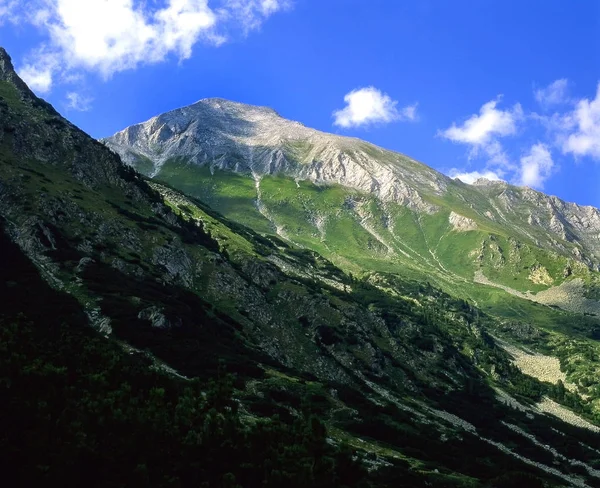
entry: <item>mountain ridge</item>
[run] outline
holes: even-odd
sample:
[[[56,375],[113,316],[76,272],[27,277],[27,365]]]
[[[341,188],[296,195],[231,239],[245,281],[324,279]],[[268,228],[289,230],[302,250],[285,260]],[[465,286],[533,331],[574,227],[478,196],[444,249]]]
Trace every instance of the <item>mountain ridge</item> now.
[[[580,208],[600,209],[593,205],[585,205],[563,199],[556,195],[549,194],[526,185],[516,185],[505,180],[492,180],[482,177],[472,183],[464,182],[457,177],[453,178],[435,169],[423,162],[412,158],[401,152],[385,148],[355,136],[346,136],[308,127],[304,123],[285,118],[272,107],[264,105],[254,105],[218,97],[206,97],[191,104],[182,106],[152,117],[144,122],[136,123],[110,136],[99,139],[118,152],[119,139],[126,137],[126,133],[135,129],[146,128],[158,121],[162,121],[170,116],[201,104],[207,105],[220,110],[228,108],[222,111],[232,113],[234,108],[239,112],[249,112],[253,111],[271,114],[286,123],[290,123],[319,135],[333,138],[337,140],[368,145],[381,152],[392,153],[402,158],[406,158],[428,169],[441,179],[445,179],[448,182],[452,181],[475,187],[495,186],[510,187],[531,191],[568,205],[573,205]],[[169,155],[165,155],[161,158],[168,159]],[[298,134],[298,139],[303,138]]]

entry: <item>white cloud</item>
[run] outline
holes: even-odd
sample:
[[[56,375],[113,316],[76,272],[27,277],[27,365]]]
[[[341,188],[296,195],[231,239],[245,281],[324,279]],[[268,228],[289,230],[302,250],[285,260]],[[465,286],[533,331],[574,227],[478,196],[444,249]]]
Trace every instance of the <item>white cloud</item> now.
[[[549,178],[554,168],[554,163],[550,151],[546,145],[541,143],[537,143],[532,146],[528,154],[523,156],[520,161],[520,167],[518,184],[542,189],[545,181]]]
[[[53,81],[52,69],[49,67],[36,66],[32,64],[27,64],[19,69],[19,75],[31,89],[35,92],[42,94],[48,93],[51,90]]]
[[[562,149],[564,153],[570,153],[576,156],[589,156],[596,160],[600,160],[600,82],[597,88],[596,96],[594,100],[583,99],[578,102],[574,111],[562,117],[560,124],[565,133],[558,139],[562,141]]]
[[[600,162],[600,83],[598,83],[594,97],[575,99],[566,92],[570,82],[566,79],[560,79],[535,92],[536,99],[544,109],[551,107],[559,107],[557,111],[541,113],[529,112],[524,114],[519,104],[508,110],[499,110],[497,101],[489,102],[482,107],[479,114],[472,115],[463,124],[455,124],[438,134],[455,142],[464,144],[470,147],[469,157],[478,156],[481,152],[486,158],[485,164],[471,172],[452,169],[449,174],[465,181],[474,179],[489,171],[515,184],[543,189],[545,183],[555,172],[557,168],[552,152],[560,151],[564,154],[580,157],[587,157]],[[510,158],[502,145],[502,137],[517,135],[522,130],[535,134],[538,142],[523,149],[521,155]],[[519,150],[518,146],[509,149],[515,153]]]
[[[93,99],[89,97],[80,94],[76,92],[69,92],[66,94],[67,104],[67,108],[77,111],[85,112],[90,110]]]
[[[19,5],[18,0],[0,0],[0,25],[7,21],[13,23],[19,23],[20,16],[18,13],[18,9]]]
[[[520,104],[516,104],[511,110],[503,111],[496,108],[499,102],[499,98],[486,103],[481,107],[479,115],[475,114],[470,117],[460,127],[453,123],[451,127],[441,132],[442,136],[454,142],[469,144],[475,146],[488,144],[496,137],[500,137],[510,135],[516,133],[516,123],[522,116],[522,110]]]
[[[41,47],[36,50],[31,52],[21,67],[17,69],[18,74],[33,91],[41,94],[45,94],[51,91],[55,83],[56,73],[60,73],[60,80],[67,75],[68,71],[61,62],[60,58],[55,52],[51,51],[44,47]]]
[[[48,20],[45,25],[49,31],[51,45],[62,54],[64,61],[72,67],[82,67],[98,71],[107,77],[118,71],[134,68],[141,64],[162,61],[167,55],[173,53],[183,59],[190,57],[192,47],[202,35],[207,35],[216,22],[216,16],[208,6],[207,0],[169,0],[163,8],[143,10],[141,4],[134,4],[133,0],[51,0]]]
[[[260,4],[263,15],[269,15],[277,11],[282,8],[285,2],[278,0],[260,0]]]
[[[567,92],[568,88],[568,79],[559,79],[547,86],[547,87],[535,90],[534,95],[537,102],[544,107],[548,107],[568,102]]]
[[[493,166],[500,166],[510,170],[514,166],[510,161],[499,139],[516,133],[518,123],[523,117],[523,111],[520,104],[516,104],[508,110],[501,110],[497,108],[500,98],[485,103],[480,109],[479,114],[473,114],[460,125],[453,123],[448,129],[438,132],[439,135],[456,143],[464,144],[470,147],[469,158],[478,157],[482,152],[486,156],[488,165]]]
[[[494,139],[484,144],[473,146],[470,153],[469,158],[476,157],[481,149],[484,153],[487,160],[487,164],[491,166],[498,166],[507,169],[513,169],[514,165],[510,160],[502,145],[498,140]]]
[[[488,170],[480,172],[478,171],[467,172],[463,171],[453,168],[449,173],[450,177],[459,179],[463,182],[468,184],[472,184],[476,181],[483,178],[488,180],[495,181],[502,181],[501,173]]]
[[[417,103],[397,110],[397,101],[392,100],[390,96],[371,86],[354,90],[345,95],[344,100],[347,106],[342,109],[333,112],[334,125],[346,128],[364,126],[377,123],[389,123],[394,121],[405,120],[414,121],[417,117]]]
[[[181,60],[189,58],[195,45],[202,41],[218,46],[227,40],[222,31],[232,22],[255,29],[271,15],[290,6],[289,0],[221,0],[217,9],[213,5],[217,0],[188,0],[31,0],[28,4],[23,0],[0,0],[0,24],[7,6],[18,3],[18,14],[21,19],[37,27],[48,39],[30,54],[19,70],[36,83],[37,91],[47,92],[58,79],[63,82],[79,72],[91,71],[96,72],[107,78],[118,72],[136,68],[141,65],[161,62],[173,55]],[[49,56],[58,62],[51,63],[45,60]]]

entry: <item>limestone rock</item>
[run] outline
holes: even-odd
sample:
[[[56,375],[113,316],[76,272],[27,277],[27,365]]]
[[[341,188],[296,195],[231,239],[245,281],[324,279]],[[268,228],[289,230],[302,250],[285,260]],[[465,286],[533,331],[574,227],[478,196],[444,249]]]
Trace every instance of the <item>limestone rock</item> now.
[[[468,231],[475,230],[478,228],[477,223],[473,220],[469,218],[465,217],[454,212],[451,212],[449,216],[449,223],[453,225],[454,230],[463,232]]]

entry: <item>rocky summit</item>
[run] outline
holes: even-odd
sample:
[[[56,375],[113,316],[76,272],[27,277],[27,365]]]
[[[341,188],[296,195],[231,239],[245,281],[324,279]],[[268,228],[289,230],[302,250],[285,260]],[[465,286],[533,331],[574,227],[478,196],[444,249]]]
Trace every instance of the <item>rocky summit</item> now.
[[[123,155],[125,161],[133,165],[140,156],[152,161],[151,175],[158,175],[164,163],[174,158],[184,157],[191,163],[250,175],[257,180],[266,175],[280,174],[296,179],[328,184],[337,184],[376,194],[383,200],[398,202],[416,208],[428,208],[419,195],[422,191],[443,192],[448,182],[446,177],[404,156],[386,151],[359,140],[320,132],[283,118],[270,108],[252,106],[214,98],[202,100],[190,106],[172,111],[126,129],[105,140],[108,146]]]
[[[281,487],[410,487],[600,486],[599,285],[597,266],[598,211],[503,183],[481,182],[473,186],[449,179],[418,162],[358,140],[321,133],[281,118],[275,111],[211,98],[157,117],[100,142],[83,133],[30,91],[16,73],[6,52],[0,51],[0,326],[0,446],[3,477],[14,486],[116,487],[125,486]]]

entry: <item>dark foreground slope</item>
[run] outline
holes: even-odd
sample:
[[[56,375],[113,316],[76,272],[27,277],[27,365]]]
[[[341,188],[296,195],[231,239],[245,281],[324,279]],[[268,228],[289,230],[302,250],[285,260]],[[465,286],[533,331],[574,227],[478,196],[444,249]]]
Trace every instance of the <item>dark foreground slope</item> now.
[[[243,424],[237,403],[232,396],[232,377],[223,376],[208,384],[171,378],[152,370],[152,362],[142,353],[127,353],[117,344],[104,338],[88,327],[86,315],[77,300],[65,293],[52,289],[41,278],[36,268],[7,237],[2,226],[0,234],[0,251],[4,262],[0,270],[0,292],[4,300],[0,320],[0,382],[2,389],[0,408],[0,442],[3,479],[7,486],[224,486],[260,486],[279,487],[284,482],[289,486],[365,486],[366,470],[351,459],[351,451],[327,444],[325,426],[315,417],[304,417],[289,425],[273,419]]]
[[[527,483],[598,485],[598,435],[546,416],[533,405],[543,394],[570,401],[569,393],[520,374],[487,331],[497,327],[495,321],[462,300],[454,299],[425,283],[407,282],[380,273],[376,282],[351,278],[316,253],[295,248],[274,237],[264,237],[225,219],[200,202],[144,179],[107,149],[78,130],[30,92],[16,76],[4,51],[0,53],[0,214],[2,221],[1,312],[1,446],[6,472],[27,484],[52,483],[64,478],[63,484],[107,486],[362,486],[486,486],[528,479]],[[493,386],[512,399],[511,407],[499,401]],[[359,452],[358,465],[350,460],[348,450]]]

